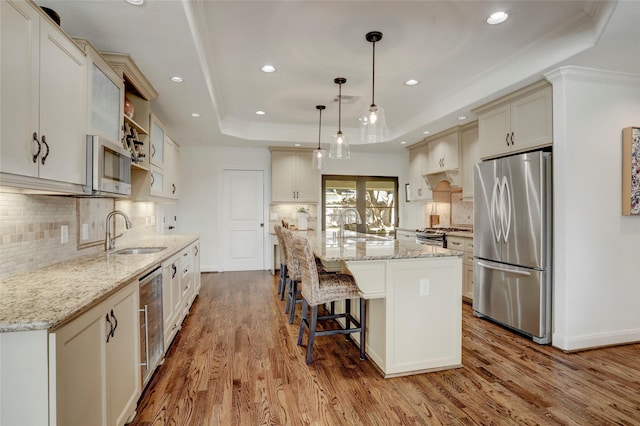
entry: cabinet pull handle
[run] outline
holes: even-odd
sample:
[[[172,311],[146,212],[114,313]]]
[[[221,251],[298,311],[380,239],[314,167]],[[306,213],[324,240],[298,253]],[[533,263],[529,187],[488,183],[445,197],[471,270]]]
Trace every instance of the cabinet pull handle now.
[[[172,194],[175,194],[176,192],[176,186],[177,185],[173,184],[172,185],[173,190],[172,188]]]
[[[50,151],[49,146],[46,141],[45,135],[42,135],[42,143],[46,148],[46,152],[42,158],[41,161],[42,165],[46,164],[45,163],[45,161],[48,156]]]
[[[151,158],[155,157],[156,151],[155,145],[153,144],[151,145],[152,151],[151,157],[153,157]]]
[[[111,334],[113,338],[114,337],[116,329],[117,329],[118,323],[117,319],[114,314],[113,309],[112,309],[110,313],[112,318],[113,318],[114,322],[114,324],[113,329]]]
[[[113,333],[113,324],[110,319],[108,312],[106,315],[106,320],[109,325],[109,330],[107,333],[106,342],[108,343]]]
[[[199,252],[198,246],[195,246],[195,254],[193,255],[197,256]]]
[[[511,146],[515,145],[514,144],[513,135],[514,137],[514,132],[511,132],[510,138]]]
[[[37,134],[35,131],[33,134],[33,141],[35,141],[38,147],[37,153],[33,154],[33,162],[36,163],[37,163],[37,158],[40,154],[41,150],[41,145],[38,139]]]
[[[175,276],[177,272],[177,268],[175,264],[176,263],[172,264],[172,278],[175,278]]]
[[[508,147],[510,145],[509,140],[509,133],[507,133],[505,139],[505,141]]]
[[[149,305],[145,304],[143,309],[139,309],[139,312],[144,313],[145,340],[145,362],[140,364],[142,365],[141,366],[149,367],[149,360],[150,356],[149,351],[150,351],[149,346],[149,338],[148,315],[148,306]]]
[[[155,178],[153,173],[151,173],[150,178],[151,176],[151,181],[150,186],[153,186],[155,181]]]

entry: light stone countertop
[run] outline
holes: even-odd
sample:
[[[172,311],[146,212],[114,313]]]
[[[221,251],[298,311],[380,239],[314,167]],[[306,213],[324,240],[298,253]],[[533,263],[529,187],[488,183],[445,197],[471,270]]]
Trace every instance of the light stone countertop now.
[[[60,326],[96,305],[152,267],[161,263],[200,238],[194,235],[177,235],[145,237],[121,246],[116,246],[117,250],[130,247],[168,247],[164,250],[153,254],[118,255],[103,253],[91,256],[84,256],[36,270],[0,279],[0,332],[36,330],[50,330]]]
[[[316,256],[324,262],[351,261],[376,260],[407,259],[444,257],[459,257],[464,256],[462,252],[429,245],[423,245],[408,241],[384,238],[368,234],[346,232],[344,238],[334,238],[333,232],[313,232],[306,235]]]

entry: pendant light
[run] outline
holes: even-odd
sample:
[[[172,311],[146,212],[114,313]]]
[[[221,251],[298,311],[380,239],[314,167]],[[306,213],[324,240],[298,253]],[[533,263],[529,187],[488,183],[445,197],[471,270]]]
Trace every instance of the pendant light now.
[[[360,143],[371,143],[386,142],[388,139],[388,131],[385,118],[384,110],[375,104],[375,43],[382,39],[383,34],[378,31],[373,31],[365,34],[365,39],[373,45],[372,99],[371,104],[366,112],[360,119]]]
[[[322,111],[326,108],[325,105],[317,105],[316,107],[319,111],[319,120],[318,143],[318,148],[313,152],[312,165],[313,169],[322,170],[326,168],[326,151],[322,149],[320,144],[321,136],[321,123],[322,123],[321,119]]]
[[[337,134],[333,136],[330,148],[330,152],[329,157],[333,159],[350,159],[350,152],[348,140],[346,136],[342,134],[341,127],[341,99],[342,101],[341,88],[342,84],[346,83],[346,78],[339,77],[334,79],[334,82],[339,85],[339,94],[338,98],[339,108],[339,128]]]

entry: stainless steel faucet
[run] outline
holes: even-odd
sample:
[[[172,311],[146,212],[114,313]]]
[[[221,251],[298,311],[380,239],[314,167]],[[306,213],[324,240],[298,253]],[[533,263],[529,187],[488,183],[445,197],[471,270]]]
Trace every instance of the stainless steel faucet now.
[[[123,212],[118,210],[114,210],[107,215],[106,222],[105,246],[105,250],[108,251],[115,249],[115,239],[123,234],[112,237],[111,222],[111,218],[118,214],[122,215],[125,220],[126,229],[130,229],[133,225],[127,215]]]
[[[362,222],[361,217],[357,209],[353,208],[348,208],[343,210],[342,210],[339,216],[340,221],[339,234],[338,233],[339,238],[343,238],[344,236],[344,228],[346,220],[344,219],[348,218],[348,214],[352,212],[355,214],[355,220],[357,224],[361,224]]]

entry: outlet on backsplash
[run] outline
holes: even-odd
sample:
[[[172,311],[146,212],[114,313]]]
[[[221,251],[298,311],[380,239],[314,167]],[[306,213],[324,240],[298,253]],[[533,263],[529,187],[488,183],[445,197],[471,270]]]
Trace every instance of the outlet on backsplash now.
[[[314,204],[272,204],[270,207],[270,232],[274,233],[273,229],[274,225],[279,224],[283,221],[298,228],[298,211],[302,206],[307,210],[309,215],[307,219],[307,223],[308,229],[315,229],[316,227],[318,215],[318,206]]]

